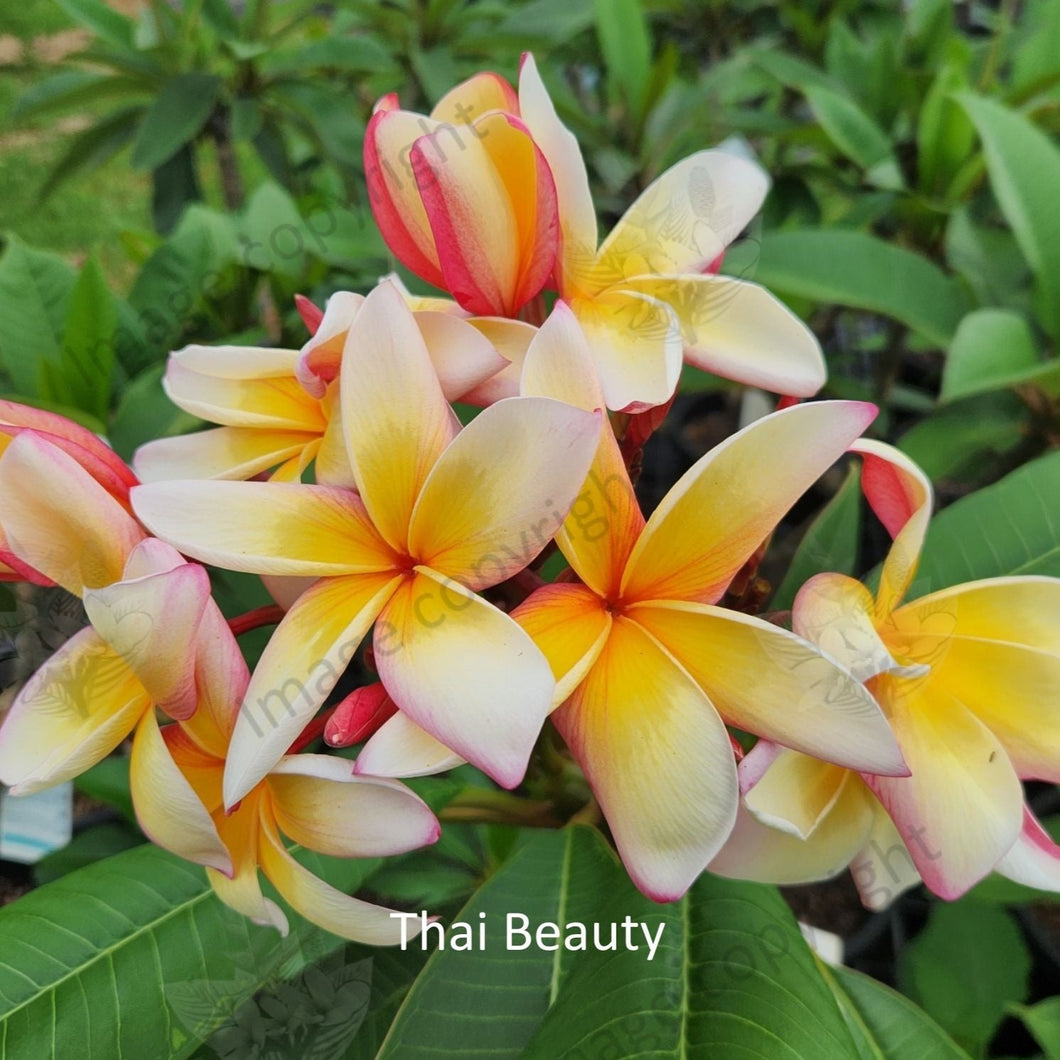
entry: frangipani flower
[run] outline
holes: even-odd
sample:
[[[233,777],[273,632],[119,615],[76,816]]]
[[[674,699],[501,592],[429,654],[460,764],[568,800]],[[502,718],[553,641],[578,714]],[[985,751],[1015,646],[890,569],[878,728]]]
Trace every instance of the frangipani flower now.
[[[549,659],[557,681],[554,719],[592,786],[630,875],[644,892],[662,901],[679,897],[716,853],[732,826],[738,799],[735,761],[723,719],[751,732],[768,732],[786,744],[885,772],[902,772],[905,768],[883,716],[857,681],[795,635],[758,619],[714,606],[732,578],[797,497],[834,461],[870,421],[875,410],[860,403],[836,402],[800,406],[766,418],[717,447],[685,474],[645,525],[609,426],[600,427],[592,470],[556,541],[583,584],[560,582],[539,589],[512,613]],[[571,311],[558,305],[531,345],[524,371],[524,393],[553,396],[589,409],[600,401],[590,355]],[[402,713],[385,723],[358,759],[358,772],[374,771],[415,751],[415,729]],[[776,474],[776,453],[787,456],[783,477]],[[420,748],[441,769],[440,751]]]
[[[1019,779],[1060,780],[1060,579],[1029,576],[988,579],[948,588],[902,604],[914,577],[931,509],[931,485],[918,467],[890,446],[862,440],[853,447],[864,459],[863,486],[868,502],[894,538],[876,596],[853,578],[827,573],[811,579],[795,599],[794,628],[865,680],[889,718],[912,773],[911,777],[853,776],[831,766],[784,753],[764,771],[751,767],[744,818],[713,868],[728,874],[791,882],[833,875],[850,862],[867,904],[880,904],[920,877],[940,897],[955,899],[992,870],[1038,888],[1060,889],[1060,853],[1026,807]],[[911,864],[895,887],[877,887],[893,869],[895,852]],[[774,845],[778,828],[791,834]],[[759,759],[766,763],[772,751],[764,747]]]
[[[367,185],[374,216],[387,245],[408,268],[430,283],[451,293],[463,308],[476,315],[514,316],[543,289],[553,270],[559,228],[553,176],[521,110],[522,100],[502,77],[484,72],[453,88],[427,117],[399,109],[396,94],[379,100],[365,134],[364,157]]]
[[[127,510],[129,488],[137,482],[136,477],[108,446],[89,430],[57,414],[7,401],[0,401],[0,456],[8,447],[14,438],[24,431],[31,431],[68,454]],[[47,585],[52,581],[10,551],[0,523],[0,581],[18,580]]]
[[[233,346],[190,346],[171,354],[163,384],[169,398],[182,409],[222,427],[147,443],[136,452],[134,465],[142,481],[188,478],[246,479],[273,468],[272,479],[298,482],[314,459],[317,482],[334,485],[351,485],[337,409],[337,376],[346,335],[365,298],[357,293],[338,292],[329,299],[318,329],[301,351]],[[479,329],[434,304],[414,315],[444,394],[450,400],[457,400],[500,372],[508,363]]]
[[[28,794],[75,777],[107,755],[159,706],[173,717],[188,717],[196,708],[195,671],[200,623],[211,602],[206,571],[188,563],[168,545],[150,538],[113,496],[69,455],[34,432],[26,430],[11,442],[0,461],[0,491],[4,497],[2,524],[11,549],[20,560],[82,599],[92,625],[74,636],[41,667],[18,694],[0,729],[0,779],[18,794]]]
[[[412,314],[393,285],[383,284],[368,296],[349,330],[341,367],[341,415],[348,457],[360,492],[290,483],[175,482],[146,485],[132,491],[135,510],[144,523],[187,554],[228,569],[319,578],[290,608],[266,649],[250,683],[233,735],[225,781],[226,802],[231,806],[253,788],[278,761],[327,696],[374,622],[374,657],[383,683],[403,712],[504,785],[518,784],[555,688],[547,662],[517,623],[476,594],[522,570],[548,542],[579,492],[596,444],[600,417],[553,400],[516,398],[496,403],[459,431]]]
[[[373,945],[397,944],[402,934],[389,910],[345,895],[304,868],[287,851],[282,835],[310,850],[335,857],[377,857],[403,853],[437,840],[439,823],[424,802],[398,782],[355,777],[348,760],[313,754],[287,755],[228,813],[223,805],[222,786],[228,744],[250,675],[233,636],[222,621],[215,629],[215,646],[199,676],[202,699],[193,718],[159,728],[153,716],[138,729],[133,751],[132,791],[141,825],[156,844],[206,866],[212,888],[227,905],[258,922],[272,925],[287,934],[287,918],[277,905],[261,893],[259,869],[293,908],[312,922],[342,937]]]

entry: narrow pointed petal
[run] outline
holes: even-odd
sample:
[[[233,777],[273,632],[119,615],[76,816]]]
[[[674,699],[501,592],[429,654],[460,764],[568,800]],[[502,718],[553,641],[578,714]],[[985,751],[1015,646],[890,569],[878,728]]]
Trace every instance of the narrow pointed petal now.
[[[220,837],[209,813],[173,759],[160,731],[154,710],[146,710],[137,728],[130,761],[130,788],[138,823],[151,841],[182,858],[214,869],[228,876],[234,872],[231,858]]]
[[[220,377],[191,370],[184,361],[171,358],[163,382],[165,393],[181,409],[208,421],[228,426],[308,431],[317,433],[325,427],[318,401],[304,390],[294,375],[294,351],[285,351],[291,353],[291,370],[287,376],[252,379]]]
[[[921,877],[906,846],[894,823],[871,793],[869,799],[872,805],[871,826],[863,845],[850,864],[850,870],[863,905],[868,909],[878,911],[885,909],[904,892],[921,883]]]
[[[520,378],[525,357],[530,343],[537,332],[537,328],[524,322],[495,317],[474,317],[466,321],[484,336],[508,363],[501,371],[470,390],[461,397],[464,402],[480,407],[485,407],[504,398],[518,396],[520,392]]]
[[[808,839],[836,805],[850,776],[856,776],[848,770],[789,749],[783,749],[758,782],[744,795],[744,802],[750,812],[764,824],[802,839]]]
[[[343,938],[369,945],[397,945],[402,939],[402,920],[391,916],[391,910],[352,898],[333,888],[304,868],[289,855],[275,829],[266,824],[263,830],[259,855],[262,870],[290,906],[311,922]],[[418,927],[416,921],[406,922],[406,938],[414,937]]]
[[[316,852],[338,857],[382,857],[405,853],[436,841],[440,834],[440,827],[434,815],[423,801],[404,785],[392,780],[355,776],[351,761],[313,753],[286,757],[270,773],[267,780],[276,821],[282,833],[298,844]]]
[[[732,828],[739,800],[735,762],[726,729],[705,694],[634,621],[618,618],[602,654],[568,702],[553,714],[554,721],[590,782],[630,876],[641,891],[659,902],[679,899],[721,847]]]
[[[894,541],[883,565],[877,597],[876,612],[879,617],[889,615],[900,603],[914,577],[931,513],[933,493],[930,481],[917,465],[894,447],[868,439],[861,439],[851,448],[862,455],[863,465],[861,479],[863,492],[874,512],[884,525]]]
[[[560,226],[560,250],[556,260],[556,270],[561,292],[567,295],[573,290],[590,267],[596,253],[597,233],[596,214],[589,185],[587,172],[577,139],[560,121],[531,54],[525,53],[522,58],[519,82],[519,111],[536,144],[540,147],[551,172],[556,191]]]
[[[1022,831],[1015,844],[996,866],[995,871],[1019,883],[1045,891],[1060,891],[1060,849],[1045,830],[1029,808],[1025,806]]]
[[[913,776],[906,778],[865,776],[866,781],[894,821],[923,880],[932,891],[947,900],[957,898],[991,871],[1017,840],[1022,824],[1023,793],[1019,780],[1001,744],[979,720],[930,678],[920,686],[885,676],[876,679],[879,694],[888,704],[891,722]]]
[[[348,333],[342,364],[340,393],[342,421],[349,456],[365,506],[379,532],[396,549],[404,551],[414,504],[427,476],[455,434],[453,419],[419,328],[399,291],[392,284],[382,283],[369,294]]]
[[[585,586],[566,583],[554,583],[538,589],[512,612],[512,616],[529,635],[548,661],[556,681],[554,703],[558,705],[566,700],[585,677],[603,650],[611,629],[612,619],[602,599]]]
[[[325,700],[355,654],[363,638],[402,579],[391,574],[366,574],[324,579],[301,595],[274,632],[253,674],[232,734],[225,775],[225,805],[233,806],[262,779],[285,754]]]
[[[355,763],[355,772],[359,775],[400,778],[417,777],[441,773],[465,763],[465,759],[451,750],[401,712],[397,712],[376,731],[364,746]]]
[[[924,659],[903,656],[903,661],[896,660],[875,627],[875,600],[870,592],[862,583],[844,575],[825,573],[813,577],[803,585],[795,599],[792,612],[793,630],[863,682],[881,673],[895,673],[910,677],[921,676],[927,672]]]
[[[640,412],[668,401],[674,393],[679,378],[683,354],[683,342],[679,323],[673,310],[663,302],[631,290],[615,288],[590,299],[575,296],[570,303],[592,351],[608,408],[616,411]]]
[[[119,579],[128,553],[146,535],[121,504],[67,454],[32,432],[24,432],[12,441],[0,459],[0,495],[4,499],[0,513],[8,548],[22,561],[78,596],[85,586],[103,586]]]
[[[318,577],[392,569],[395,556],[378,535],[357,495],[338,488],[290,483],[202,481],[159,482],[135,488],[132,494],[134,509],[150,530],[192,558],[223,568],[254,573]]]
[[[620,276],[701,272],[733,241],[760,209],[769,185],[768,177],[756,163],[721,150],[704,150],[685,158],[658,177],[634,202],[600,246],[593,279],[611,283]]]
[[[851,863],[865,843],[873,821],[871,797],[856,775],[849,774],[839,797],[829,813],[824,817],[809,839],[803,839],[764,824],[745,805],[741,805],[732,834],[708,868],[711,872],[726,877],[782,885],[792,885],[819,881],[834,877]]]
[[[643,276],[624,281],[624,286],[665,303],[673,309],[682,329],[685,361],[708,372],[777,393],[802,397],[814,396],[825,383],[827,374],[822,350],[812,331],[790,310],[765,289],[753,283],[726,277],[699,274],[672,276]]]
[[[635,599],[683,599],[715,604],[736,573],[808,487],[835,462],[875,417],[876,407],[862,402],[833,401],[798,405],[758,420],[711,450],[686,472],[655,510],[631,555],[623,580],[622,594]],[[777,471],[778,454],[783,454],[783,474]]]
[[[557,543],[582,580],[604,598],[617,595],[624,567],[645,523],[610,423],[604,418],[600,428],[600,439],[589,473],[568,516],[557,535]],[[551,397],[589,411],[603,406],[603,397],[590,350],[575,316],[567,305],[559,301],[531,344],[523,369],[520,391],[526,396]]]
[[[637,605],[627,612],[663,644],[702,687],[726,722],[810,755],[850,768],[895,775],[907,775],[902,756],[882,711],[862,684],[796,635],[760,619],[723,608],[679,602]]]
[[[210,584],[206,570],[197,564],[183,564],[173,570],[115,583],[102,589],[86,590],[84,598],[85,608],[92,625],[117,654],[123,658],[140,680],[154,704],[174,718],[183,719],[194,713],[197,701],[194,646],[199,625],[210,594]]]
[[[399,709],[448,747],[510,789],[522,780],[531,751],[551,705],[555,684],[548,663],[524,630],[505,614],[458,583],[427,568],[419,567],[415,577],[406,581],[387,606],[376,627],[373,650],[380,677]]]
[[[429,115],[432,120],[456,125],[469,124],[484,114],[495,110],[517,115],[519,111],[519,100],[515,91],[508,81],[494,72],[487,71],[476,74],[452,88],[437,103]]]
[[[528,565],[550,541],[578,497],[594,454],[601,429],[601,416],[548,398],[514,398],[490,406],[460,432],[429,474],[414,508],[408,532],[409,550],[420,562],[474,589],[495,585]]]
[[[396,98],[388,97],[378,103],[364,133],[364,169],[371,209],[384,240],[396,257],[414,273],[435,287],[444,288],[445,283],[430,226],[408,158],[410,147],[425,133],[438,132],[439,124],[414,113],[397,109]]]
[[[320,438],[317,434],[294,431],[276,431],[234,427],[220,427],[187,435],[156,440],[139,447],[134,455],[133,463],[139,477],[144,483],[180,479],[214,479],[245,480],[270,469],[297,455]]]
[[[0,781],[12,789],[13,794],[30,794],[74,778],[101,760],[125,739],[151,704],[148,695],[128,666],[90,627],[75,635],[33,675],[15,699],[0,728]]]

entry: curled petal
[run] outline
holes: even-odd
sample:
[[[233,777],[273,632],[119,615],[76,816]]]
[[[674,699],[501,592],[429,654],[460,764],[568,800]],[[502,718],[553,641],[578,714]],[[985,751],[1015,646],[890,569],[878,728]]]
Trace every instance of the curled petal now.
[[[470,124],[482,115],[494,110],[519,115],[519,100],[515,91],[506,79],[493,72],[488,71],[479,73],[455,86],[440,99],[431,112],[431,120],[453,124]]]
[[[1045,830],[1029,808],[1024,806],[1023,828],[1015,844],[996,866],[997,872],[1019,883],[1045,891],[1060,891],[1060,849]]]
[[[921,883],[921,877],[907,848],[893,821],[874,798],[869,793],[872,808],[871,825],[863,845],[851,862],[850,870],[864,907],[874,911],[884,910],[905,891]]]
[[[362,750],[355,763],[355,772],[360,775],[403,778],[438,774],[463,764],[466,760],[455,753],[402,713],[397,712],[374,733]]]
[[[469,324],[485,336],[497,351],[508,363],[502,370],[463,395],[461,400],[475,406],[484,407],[504,398],[518,396],[520,392],[520,378],[524,361],[529,345],[538,329],[525,322],[496,317],[473,317],[468,320]]]
[[[345,747],[361,742],[375,733],[398,710],[380,681],[356,689],[335,706],[325,726],[324,739],[330,746]]]

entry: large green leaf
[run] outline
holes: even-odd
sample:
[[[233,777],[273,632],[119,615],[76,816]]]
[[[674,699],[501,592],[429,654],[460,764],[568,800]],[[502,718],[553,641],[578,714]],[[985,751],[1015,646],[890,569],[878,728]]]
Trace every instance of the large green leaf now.
[[[58,5],[74,19],[106,41],[123,49],[131,49],[133,42],[133,22],[101,0],[57,0]]]
[[[856,1043],[860,1060],[968,1060],[968,1055],[956,1045],[929,1016],[901,994],[867,976],[843,967],[822,967],[821,972],[831,987]]]
[[[911,598],[952,585],[981,578],[1030,574],[1060,576],[1060,452],[1054,452],[1024,465],[1000,481],[963,498],[941,512],[930,523]]]
[[[222,81],[218,76],[199,73],[186,73],[176,75],[167,80],[145,115],[133,145],[132,164],[140,169],[154,169],[172,156],[201,131],[210,115],[222,89]]]
[[[295,942],[282,946],[275,930],[255,926],[216,900],[201,869],[147,844],[63,877],[0,910],[0,935],[5,943],[0,958],[0,1059],[38,1060],[42,1057],[185,1057],[229,1014],[218,1004],[190,1006],[189,998],[234,983],[232,1000],[242,1001],[275,976],[277,958],[296,961],[311,943],[321,953],[340,944],[295,917],[291,924]],[[328,881],[346,890],[360,885],[378,861],[336,862],[329,858]],[[317,872],[321,865],[311,857],[307,862]]]
[[[864,233],[844,230],[808,229],[768,233],[764,238],[755,278],[773,290],[827,304],[835,304],[875,311],[906,324],[940,346],[947,345],[968,303],[960,287],[927,259]]]
[[[646,97],[651,71],[651,43],[644,15],[639,0],[595,0],[596,27],[609,81],[617,97],[625,102],[630,114],[639,118]]]
[[[379,1060],[437,1060],[455,1055],[537,1060],[576,1056],[585,1060],[634,1055],[646,1058],[745,1056],[836,1058],[854,1056],[854,1044],[789,910],[775,889],[703,875],[683,901],[666,905],[655,904],[635,890],[622,868],[596,831],[577,827],[535,835],[485,884],[456,919],[486,930],[486,947],[468,952],[448,948],[433,953],[403,1004],[379,1054]],[[562,935],[548,933],[521,949],[506,949],[507,918],[535,933],[544,922],[559,924]],[[588,925],[587,950],[567,949],[561,939],[578,939],[574,924]],[[615,949],[595,949],[593,924],[600,925],[604,942],[610,942],[612,925],[617,925]],[[650,961],[641,923],[659,944]],[[512,941],[523,946],[528,938],[513,931]]]
[[[1025,117],[995,101],[965,93],[958,96],[978,130],[982,142],[991,184],[997,200],[1038,280],[1043,323],[1053,336],[1060,338],[1060,212],[1056,208],[1056,190],[1060,185],[1060,148]]]

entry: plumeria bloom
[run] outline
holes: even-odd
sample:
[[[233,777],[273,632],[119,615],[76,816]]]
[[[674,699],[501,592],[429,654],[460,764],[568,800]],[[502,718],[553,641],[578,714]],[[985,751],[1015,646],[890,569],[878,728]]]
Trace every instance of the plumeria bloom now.
[[[635,412],[665,403],[675,391],[682,360],[724,377],[796,396],[811,396],[824,384],[825,366],[817,340],[804,324],[762,287],[707,272],[757,212],[768,189],[768,179],[756,164],[719,149],[696,153],[663,174],[640,196],[600,245],[585,165],[576,139],[560,122],[530,54],[521,65],[518,95],[500,76],[484,73],[452,89],[427,118],[396,109],[394,96],[381,100],[365,138],[365,162],[373,210],[385,240],[400,260],[425,280],[452,293],[459,303],[474,313],[512,315],[549,280],[576,314],[589,340],[608,409]]]
[[[326,698],[374,622],[374,661],[386,689],[404,712],[439,739],[507,786],[519,783],[555,686],[548,664],[521,627],[476,593],[521,571],[548,542],[573,503],[593,455],[601,416],[548,399],[513,398],[492,405],[461,431],[446,400],[414,317],[393,285],[383,284],[367,297],[348,332],[340,370],[341,417],[347,452],[359,491],[293,483],[178,482],[148,484],[133,491],[134,509],[147,526],[190,556],[230,569],[320,579],[299,597],[276,630],[255,670],[232,739],[225,781],[226,802],[235,804],[267,774]]]
[[[137,478],[107,445],[89,430],[57,414],[7,401],[0,401],[0,456],[20,433],[30,430],[68,454],[112,496],[127,510],[129,489],[137,483]],[[50,586],[51,580],[13,553],[8,546],[0,524],[0,581],[25,581]]]
[[[390,910],[345,895],[306,869],[288,853],[283,836],[307,849],[335,857],[377,857],[403,853],[437,840],[439,823],[424,802],[398,782],[354,777],[348,760],[313,754],[286,755],[230,812],[225,812],[222,793],[225,759],[236,718],[250,675],[233,636],[223,621],[213,627],[214,644],[198,674],[201,693],[199,708],[190,719],[159,728],[152,715],[138,729],[133,749],[132,790],[140,824],[155,843],[205,866],[212,888],[227,905],[259,923],[270,924],[287,934],[287,918],[278,906],[261,893],[259,869],[291,907],[312,922],[341,937],[373,945],[396,944],[402,935]]]
[[[206,571],[187,562],[169,546],[152,539],[114,497],[70,455],[31,430],[13,439],[0,460],[0,490],[4,503],[0,518],[8,544],[18,559],[83,600],[91,625],[74,636],[34,674],[17,696],[0,729],[0,779],[18,794],[27,794],[73,778],[109,754],[140,724],[153,720],[156,705],[174,717],[188,717],[196,708],[195,665],[200,650],[198,629],[207,610],[213,608]]]
[[[528,125],[522,99],[502,77],[484,72],[450,90],[427,117],[400,109],[395,94],[379,100],[365,134],[364,158],[367,184],[374,216],[390,249],[412,271],[435,286],[450,292],[464,309],[481,316],[514,316],[543,289],[554,268],[559,228],[556,190],[548,164]]]
[[[558,582],[537,590],[512,613],[548,658],[557,681],[553,719],[592,786],[629,873],[641,891],[660,901],[678,898],[713,857],[733,826],[738,800],[736,765],[725,722],[850,765],[859,763],[889,774],[905,769],[884,717],[856,680],[792,633],[756,618],[715,606],[731,580],[802,492],[837,458],[874,417],[874,407],[849,401],[798,406],[760,421],[705,455],[675,486],[645,524],[609,425],[601,427],[594,462],[579,498],[555,539],[581,582]],[[523,384],[525,394],[552,396],[589,409],[601,399],[590,354],[572,312],[560,304],[539,332],[527,356]],[[452,763],[400,714],[384,724],[358,758],[358,772],[386,772],[408,760],[436,770]],[[787,457],[783,476],[776,474],[777,452]]]
[[[188,478],[248,479],[267,470],[279,481],[299,481],[314,460],[317,482],[334,485],[351,485],[337,409],[337,373],[346,336],[365,298],[357,293],[338,292],[329,299],[318,328],[302,350],[230,346],[191,346],[171,354],[162,386],[172,401],[184,411],[222,426],[184,436],[156,440],[139,448],[133,463],[143,481]],[[485,335],[448,308],[443,299],[416,300],[424,305],[414,316],[445,396],[453,401],[476,389],[509,364]]]
[[[931,484],[919,468],[898,451],[880,443],[861,441],[854,447],[864,458],[863,488],[870,505],[894,539],[875,596],[856,579],[825,573],[810,580],[795,599],[794,628],[865,680],[891,722],[912,775],[904,778],[854,774],[792,753],[757,747],[745,761],[745,806],[732,840],[712,867],[726,874],[786,882],[824,878],[850,865],[867,904],[880,905],[920,878],[940,897],[955,899],[993,869],[1030,886],[1060,891],[1060,853],[1025,804],[1020,779],[1060,780],[1060,580],[1033,576],[994,578],[952,587],[903,603],[915,574],[932,505]]]

